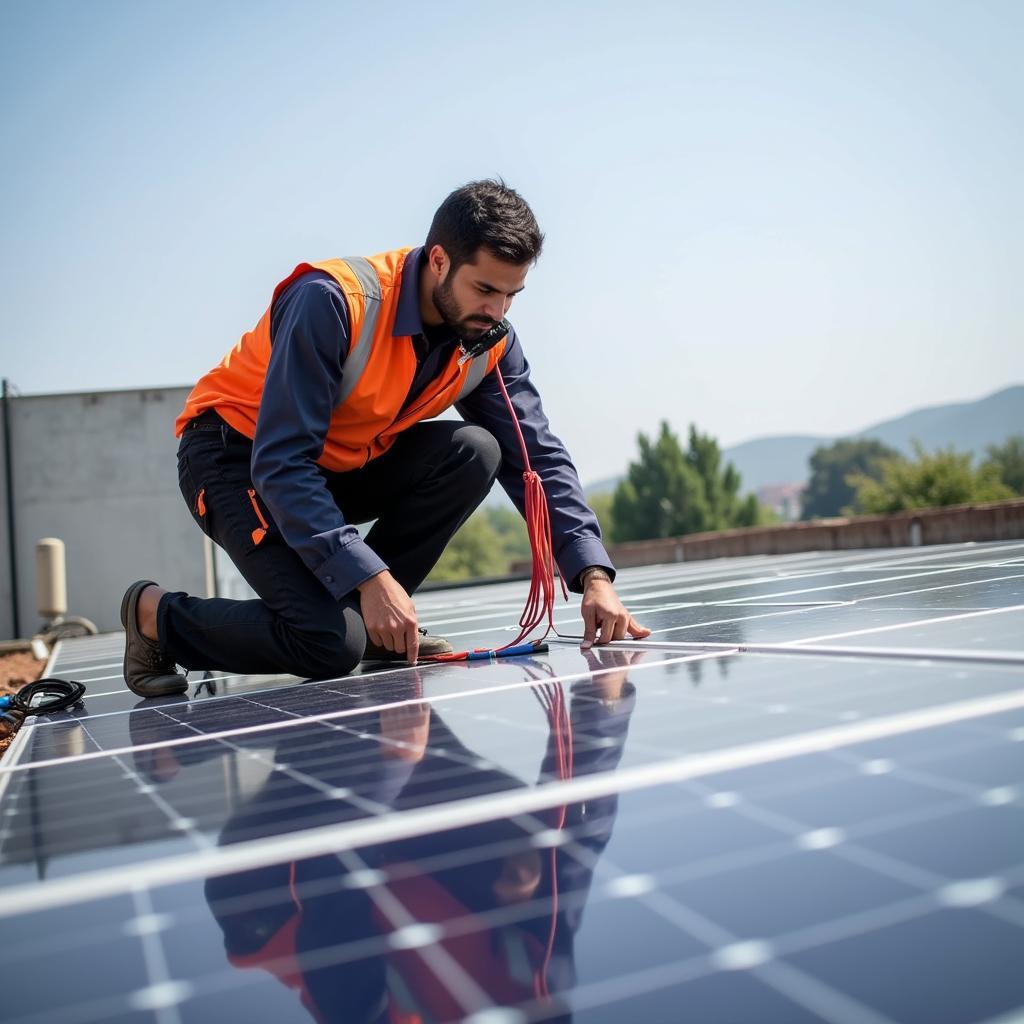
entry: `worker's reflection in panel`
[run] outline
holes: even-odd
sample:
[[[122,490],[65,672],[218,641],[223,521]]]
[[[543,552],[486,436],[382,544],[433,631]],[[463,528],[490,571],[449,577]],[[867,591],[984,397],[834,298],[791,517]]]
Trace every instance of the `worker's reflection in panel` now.
[[[445,804],[467,798],[496,795],[491,807],[502,809],[500,795],[526,793],[526,782],[488,762],[459,739],[431,704],[413,702],[336,723],[345,726],[343,745],[336,731],[324,729],[324,740],[311,744],[308,736],[278,744],[274,759],[288,771],[272,771],[260,789],[229,819],[221,834],[221,846],[324,825],[436,807],[438,828],[415,836],[210,878],[204,888],[232,965],[265,970],[293,989],[314,1019],[321,1022],[419,1022],[459,1020],[490,1005],[536,1007],[548,1020],[569,1019],[560,996],[575,984],[574,937],[579,929],[596,862],[610,838],[617,808],[615,795],[446,829]],[[567,695],[541,662],[527,668],[538,680],[523,696],[540,704],[549,734],[538,782],[551,783],[615,769],[620,761],[636,694],[626,672],[644,653],[598,649],[584,653],[593,677],[572,684]]]

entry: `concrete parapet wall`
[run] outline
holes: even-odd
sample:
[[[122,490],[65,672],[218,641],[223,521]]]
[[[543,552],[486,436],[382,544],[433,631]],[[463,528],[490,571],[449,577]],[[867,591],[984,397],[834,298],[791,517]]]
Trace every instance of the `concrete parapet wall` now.
[[[1024,498],[992,503],[917,510],[890,515],[842,518],[687,535],[682,537],[626,543],[610,547],[609,552],[616,566],[622,568],[659,563],[751,555],[786,554],[809,551],[878,548],[936,544],[1024,539]]]
[[[10,401],[20,635],[30,635],[42,624],[36,610],[34,550],[37,540],[52,535],[66,543],[68,613],[93,619],[101,630],[119,629],[119,601],[126,585],[140,577],[157,579],[172,588],[203,594],[205,582],[202,535],[193,523],[178,490],[174,420],[183,405],[188,388],[163,388],[104,392],[19,396]],[[7,540],[9,525],[4,507],[2,539],[0,640],[14,634]]]
[[[608,547],[613,563],[620,568],[675,562],[739,556],[787,554],[811,551],[865,549],[955,543],[1024,539],[1024,497],[993,503],[917,510],[890,515],[841,518],[693,534],[678,537],[625,543]],[[511,566],[510,573],[530,573],[530,562],[520,561]]]

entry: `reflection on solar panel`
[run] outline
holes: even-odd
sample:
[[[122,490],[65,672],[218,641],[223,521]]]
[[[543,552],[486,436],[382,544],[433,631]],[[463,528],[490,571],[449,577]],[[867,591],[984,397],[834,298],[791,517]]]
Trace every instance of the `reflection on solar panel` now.
[[[325,682],[223,676],[196,681],[189,696],[137,702],[120,681],[121,635],[68,641],[58,650],[53,672],[88,684],[85,708],[25,727],[0,772],[0,885],[7,1021],[271,1021],[676,1022],[753,1024],[1018,1021],[1024,994],[1024,543],[819,554],[649,567],[620,573],[619,593],[654,634],[645,642],[583,652],[572,641],[553,645],[549,656],[505,662],[380,669]],[[417,602],[423,624],[463,646],[503,643],[520,609],[521,583],[426,594]],[[580,633],[574,605],[559,628]]]

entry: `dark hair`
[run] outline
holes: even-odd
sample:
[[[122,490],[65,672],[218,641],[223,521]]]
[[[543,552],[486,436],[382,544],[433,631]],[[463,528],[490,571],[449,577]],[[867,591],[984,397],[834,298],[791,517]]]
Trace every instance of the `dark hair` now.
[[[472,260],[478,249],[485,248],[496,258],[517,265],[536,261],[540,255],[544,237],[529,206],[515,190],[510,188],[501,180],[487,180],[467,183],[451,193],[436,211],[425,244],[427,253],[435,245],[440,245],[450,258],[453,272],[461,265]]]

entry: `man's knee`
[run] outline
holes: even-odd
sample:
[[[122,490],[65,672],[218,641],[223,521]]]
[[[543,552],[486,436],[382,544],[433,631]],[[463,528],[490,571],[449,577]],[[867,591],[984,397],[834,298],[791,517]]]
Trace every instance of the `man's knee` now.
[[[497,475],[501,465],[501,456],[500,447],[497,440],[486,428],[468,424],[461,427],[456,434],[460,451],[464,460],[463,473],[470,472],[472,480],[485,489],[490,487]]]
[[[362,659],[365,652],[367,637],[364,624],[358,615],[346,609],[341,626],[298,631],[293,632],[295,667],[291,670],[293,674],[312,679],[325,679],[343,676],[352,672]]]

